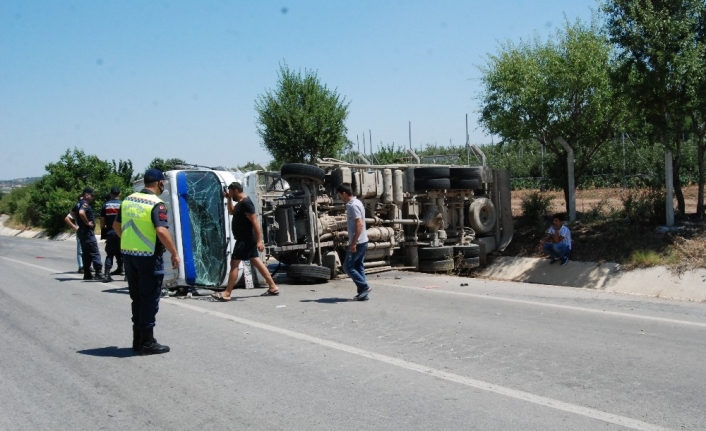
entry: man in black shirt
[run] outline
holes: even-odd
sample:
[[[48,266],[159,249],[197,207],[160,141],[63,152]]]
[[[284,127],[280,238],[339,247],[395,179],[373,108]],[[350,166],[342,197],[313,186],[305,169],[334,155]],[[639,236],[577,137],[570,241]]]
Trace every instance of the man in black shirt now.
[[[94,231],[95,227],[95,221],[91,205],[95,196],[93,189],[87,186],[83,191],[83,198],[75,205],[73,212],[78,216],[74,219],[78,226],[77,234],[81,242],[84,274],[83,280],[103,280],[102,267],[102,261]],[[95,271],[95,278],[91,272],[91,263]]]
[[[238,278],[238,268],[241,261],[248,260],[262,275],[268,285],[268,290],[260,296],[279,296],[279,289],[264,263],[260,260],[259,253],[265,249],[262,237],[260,225],[257,218],[255,206],[252,201],[243,191],[242,184],[233,181],[228,187],[227,198],[229,214],[233,215],[232,224],[232,230],[236,242],[231,257],[229,278],[225,291],[215,293],[211,295],[215,300],[223,302],[230,301],[232,291]],[[238,204],[234,205],[233,200]]]

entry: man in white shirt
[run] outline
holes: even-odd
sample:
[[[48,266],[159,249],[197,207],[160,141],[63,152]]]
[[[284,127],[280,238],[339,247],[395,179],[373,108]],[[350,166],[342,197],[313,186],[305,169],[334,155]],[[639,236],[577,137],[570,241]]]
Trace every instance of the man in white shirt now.
[[[568,227],[564,226],[561,215],[556,214],[553,218],[552,226],[548,230],[546,235],[540,242],[540,249],[545,253],[551,257],[550,264],[556,263],[559,259],[561,262],[561,266],[565,266],[568,262],[572,247],[571,233]]]
[[[357,294],[353,299],[357,301],[368,301],[371,289],[366,280],[364,266],[364,259],[367,248],[368,242],[365,220],[365,209],[362,203],[353,193],[351,186],[347,183],[343,183],[337,187],[337,191],[342,201],[346,204],[347,224],[349,246],[345,260],[343,264],[344,271],[350,276],[357,288]]]

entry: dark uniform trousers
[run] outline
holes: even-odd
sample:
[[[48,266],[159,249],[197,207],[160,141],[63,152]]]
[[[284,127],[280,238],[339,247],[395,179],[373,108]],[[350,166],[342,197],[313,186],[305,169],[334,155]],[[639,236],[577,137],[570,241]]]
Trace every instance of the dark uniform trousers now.
[[[88,227],[81,227],[78,231],[78,236],[81,243],[84,274],[89,276],[91,273],[91,262],[96,273],[100,273],[102,269],[102,264],[101,257],[95,235],[92,229]]]
[[[113,265],[113,261],[115,257],[117,264],[118,270],[122,270],[123,264],[121,251],[120,246],[120,238],[114,230],[111,229],[107,232],[106,237],[105,250],[106,254],[105,265],[105,270],[106,276],[109,272]]]
[[[123,254],[123,262],[125,274],[128,283],[130,296],[132,300],[132,321],[135,329],[140,330],[152,329],[155,325],[156,317],[159,307],[159,301],[161,296],[164,274],[163,255],[143,256],[136,256]]]

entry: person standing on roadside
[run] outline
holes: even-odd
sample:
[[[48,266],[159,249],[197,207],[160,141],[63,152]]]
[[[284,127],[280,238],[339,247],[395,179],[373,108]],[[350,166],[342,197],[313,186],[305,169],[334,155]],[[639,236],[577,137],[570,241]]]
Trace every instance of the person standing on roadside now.
[[[349,248],[343,266],[344,270],[351,278],[357,288],[357,295],[352,299],[359,301],[368,301],[371,288],[367,283],[364,270],[364,258],[366,253],[368,242],[365,220],[365,209],[361,201],[354,196],[350,184],[344,183],[337,187],[337,191],[341,199],[346,205],[348,238],[349,238]]]
[[[106,256],[104,268],[105,272],[105,278],[103,282],[113,282],[112,275],[122,275],[123,271],[123,265],[120,247],[120,238],[113,228],[113,224],[119,211],[121,203],[120,198],[121,192],[118,187],[112,187],[110,192],[109,199],[103,204],[100,215],[101,229],[101,236],[105,238],[105,248]],[[110,271],[112,267],[114,258],[117,263],[117,267],[115,271],[111,273]]]
[[[84,273],[83,266],[82,251],[80,239],[78,232],[79,227],[75,220],[78,215],[74,213],[74,207],[67,213],[64,219],[65,223],[72,229],[74,230],[77,247],[77,251],[78,273]],[[83,195],[79,195],[76,202],[78,202],[82,199]]]
[[[231,300],[231,294],[237,280],[239,264],[244,260],[248,260],[260,273],[268,285],[268,289],[260,296],[279,296],[279,289],[259,255],[265,249],[260,226],[258,220],[254,203],[244,192],[241,183],[234,182],[229,185],[226,194],[229,214],[233,215],[232,224],[233,235],[236,242],[231,256],[229,278],[224,292],[216,292],[211,295],[216,301],[227,302]],[[233,200],[237,201],[237,205],[233,204]]]
[[[545,253],[551,257],[550,264],[554,264],[557,260],[561,260],[561,266],[565,266],[568,262],[572,247],[571,233],[568,227],[564,226],[562,216],[558,214],[553,217],[552,223],[545,236],[540,242],[540,249]]]
[[[94,200],[95,196],[93,189],[87,186],[83,191],[82,199],[75,205],[73,212],[78,216],[74,219],[79,227],[77,233],[81,242],[84,277],[83,275],[83,280],[103,280],[102,267],[102,261],[94,231],[95,229],[95,220],[91,204]],[[96,275],[94,277],[91,272],[91,262]]]
[[[160,300],[164,275],[163,253],[165,249],[170,253],[172,269],[177,269],[180,264],[179,256],[168,229],[168,212],[165,204],[158,196],[164,192],[164,174],[157,169],[148,169],[144,176],[144,188],[139,192],[133,193],[123,200],[113,225],[113,229],[121,240],[120,246],[123,257],[123,264],[132,303],[133,340],[132,349],[144,355],[159,354],[171,351],[168,346],[159,344],[154,337],[154,328]]]

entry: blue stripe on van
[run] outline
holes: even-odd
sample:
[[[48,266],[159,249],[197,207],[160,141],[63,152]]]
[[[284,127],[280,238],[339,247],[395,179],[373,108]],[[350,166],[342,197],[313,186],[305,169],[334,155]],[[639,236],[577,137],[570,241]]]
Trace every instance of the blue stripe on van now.
[[[196,279],[196,272],[193,253],[192,242],[192,231],[189,217],[188,200],[188,189],[185,172],[179,172],[177,175],[177,189],[180,212],[180,221],[182,237],[183,252],[186,284],[194,286]]]

